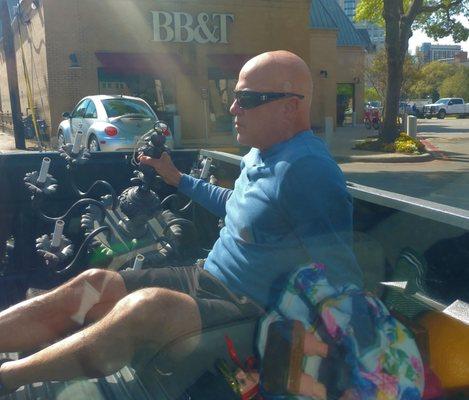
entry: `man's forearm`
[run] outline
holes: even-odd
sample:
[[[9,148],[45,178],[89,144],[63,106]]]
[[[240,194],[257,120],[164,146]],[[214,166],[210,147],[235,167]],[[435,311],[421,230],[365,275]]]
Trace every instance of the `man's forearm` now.
[[[226,214],[225,206],[227,201],[231,195],[232,190],[216,186],[199,179],[194,178],[188,175],[182,174],[179,181],[178,190],[217,216],[223,218]]]

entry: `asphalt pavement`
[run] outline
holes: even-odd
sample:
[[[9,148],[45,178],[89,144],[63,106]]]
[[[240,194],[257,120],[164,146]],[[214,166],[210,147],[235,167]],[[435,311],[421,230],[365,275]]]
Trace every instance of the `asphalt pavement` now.
[[[338,155],[337,159],[348,181],[395,192],[444,204],[469,210],[469,119],[456,119],[448,118],[444,120],[418,120],[418,138],[423,140],[433,158],[418,162],[414,161],[393,163],[388,161],[367,162],[340,158],[348,145],[345,142],[361,137],[366,137],[369,133],[361,127],[353,128],[347,128],[343,131],[338,130],[336,134],[342,136],[332,141],[330,147],[333,155]],[[348,132],[350,140],[345,136]],[[337,146],[337,141],[342,142]]]

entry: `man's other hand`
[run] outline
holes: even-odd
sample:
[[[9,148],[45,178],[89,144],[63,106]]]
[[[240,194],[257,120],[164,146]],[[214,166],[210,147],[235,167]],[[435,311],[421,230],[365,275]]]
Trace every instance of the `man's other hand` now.
[[[182,173],[176,168],[171,159],[168,153],[164,152],[159,159],[148,157],[143,155],[139,155],[138,160],[143,164],[149,165],[154,168],[157,173],[161,176],[166,183],[173,186],[178,187],[182,176]]]

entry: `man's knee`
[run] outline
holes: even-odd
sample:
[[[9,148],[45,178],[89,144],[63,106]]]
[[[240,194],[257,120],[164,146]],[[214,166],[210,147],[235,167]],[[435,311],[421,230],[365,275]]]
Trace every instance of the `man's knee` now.
[[[80,325],[82,326],[89,311],[98,304],[107,303],[115,303],[125,296],[127,293],[124,282],[119,274],[113,271],[98,269],[91,269],[82,273],[65,284],[66,290],[72,310],[72,314],[71,318]]]
[[[118,311],[124,313],[126,322],[129,328],[140,336],[145,335],[145,331],[151,335],[158,329],[168,332],[172,330],[179,330],[200,328],[200,319],[198,309],[194,300],[186,294],[162,288],[145,288],[132,293],[128,295],[118,303],[116,307]]]

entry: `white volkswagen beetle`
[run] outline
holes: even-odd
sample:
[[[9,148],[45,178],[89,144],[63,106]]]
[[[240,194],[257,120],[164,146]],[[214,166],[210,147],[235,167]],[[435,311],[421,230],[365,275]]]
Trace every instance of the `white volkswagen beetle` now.
[[[141,136],[152,129],[158,117],[148,104],[141,98],[126,96],[95,95],[86,97],[80,100],[72,112],[66,112],[62,115],[64,119],[59,125],[57,133],[58,146],[68,143],[73,143],[77,133],[83,133],[82,145],[91,151],[132,151]],[[169,128],[165,133],[167,137],[166,144],[169,148],[173,148],[173,140]]]

